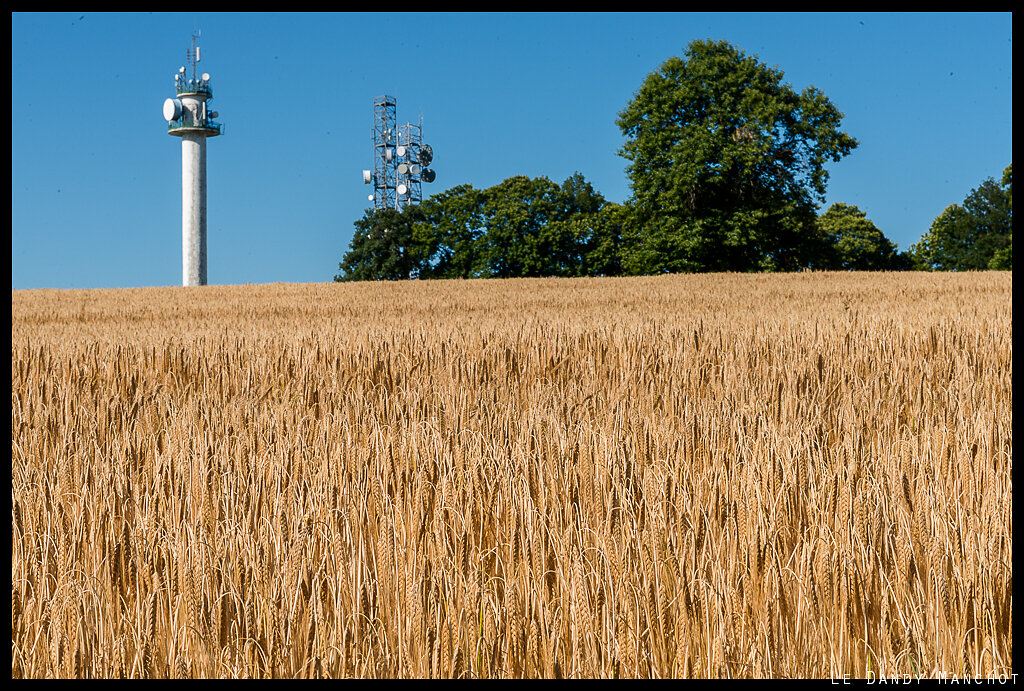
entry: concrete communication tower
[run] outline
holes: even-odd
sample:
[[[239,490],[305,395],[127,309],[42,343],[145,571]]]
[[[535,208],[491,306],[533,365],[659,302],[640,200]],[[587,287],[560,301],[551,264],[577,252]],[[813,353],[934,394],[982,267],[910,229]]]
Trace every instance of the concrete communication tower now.
[[[433,153],[430,146],[422,143],[422,115],[417,126],[409,123],[397,128],[397,101],[393,96],[383,95],[374,99],[373,120],[373,136],[374,166],[372,170],[363,170],[364,183],[373,185],[373,193],[367,196],[376,209],[392,208],[398,210],[412,204],[419,204],[422,200],[421,182],[434,182],[435,172],[427,167],[432,160]]]
[[[222,134],[222,125],[213,121],[219,114],[207,107],[213,95],[208,73],[197,74],[197,65],[201,59],[197,33],[192,36],[191,48],[186,52],[186,60],[190,68],[189,73],[183,65],[174,76],[177,97],[166,99],[163,106],[163,115],[168,124],[168,133],[182,139],[182,286],[207,285],[207,167],[206,138]]]

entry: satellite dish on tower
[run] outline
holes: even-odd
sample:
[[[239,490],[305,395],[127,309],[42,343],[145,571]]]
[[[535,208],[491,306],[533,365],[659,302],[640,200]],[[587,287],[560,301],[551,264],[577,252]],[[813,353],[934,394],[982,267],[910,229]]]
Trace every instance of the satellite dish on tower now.
[[[405,175],[409,173],[409,168],[408,164],[404,163],[400,163],[397,167],[397,172],[401,175]]]
[[[432,150],[430,146],[425,144],[420,147],[418,157],[418,161],[421,165],[425,166],[429,165],[432,160]]]
[[[209,73],[204,72],[201,76],[202,80],[205,81],[209,81],[210,77]]]
[[[423,181],[429,183],[433,182],[435,179],[435,172],[431,169],[427,168],[423,168],[421,172],[421,176]]]
[[[406,154],[406,147],[402,146],[398,146],[396,152],[399,157],[404,157]]]
[[[405,195],[408,191],[408,187],[404,184],[399,184],[397,188],[397,190],[398,194],[403,195]]]
[[[180,119],[182,112],[182,102],[178,99],[167,98],[163,105],[163,118],[169,122]]]

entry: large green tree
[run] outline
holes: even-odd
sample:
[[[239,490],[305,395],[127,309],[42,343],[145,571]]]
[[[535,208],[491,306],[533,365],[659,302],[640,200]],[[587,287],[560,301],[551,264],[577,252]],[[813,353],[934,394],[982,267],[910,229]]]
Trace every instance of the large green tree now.
[[[856,206],[838,202],[833,204],[818,219],[819,228],[824,235],[827,245],[827,258],[822,267],[840,270],[874,271],[906,269],[906,263],[896,247],[873,222],[868,219],[866,213]]]
[[[603,197],[578,171],[559,185],[544,177],[513,176],[490,188],[478,190],[469,185],[461,185],[432,196],[421,204],[422,215],[413,227],[413,239],[422,260],[417,269],[420,278],[572,276],[613,271],[617,265],[617,227]]]
[[[422,217],[415,228],[415,235],[427,258],[420,275],[424,278],[474,278],[486,275],[485,257],[481,240],[485,232],[482,203],[482,192],[467,184],[462,184],[431,196],[421,204]]]
[[[334,277],[334,281],[393,280],[407,279],[417,276],[424,263],[425,252],[421,241],[414,237],[414,227],[423,215],[419,206],[409,206],[400,211],[393,209],[374,209],[366,210],[363,217],[354,223],[355,231],[348,251],[339,265],[342,272]]]
[[[564,249],[561,245],[560,229],[553,223],[560,219],[559,186],[545,177],[535,178],[520,175],[509,178],[485,191],[483,202],[486,230],[484,251],[489,275],[497,278],[561,275]]]
[[[576,172],[559,185],[544,177],[514,176],[486,190],[482,196],[484,234],[481,238],[490,276],[499,277],[581,276],[593,271],[598,264],[609,266],[610,239],[606,236],[612,227],[602,212],[607,202],[580,173]],[[596,250],[596,244],[601,244],[602,250]]]
[[[1012,269],[1012,164],[1004,170],[1000,183],[990,178],[968,194],[963,203],[950,205],[933,221],[928,231],[911,250],[923,269],[950,271],[997,269]]]
[[[828,178],[826,163],[838,161],[857,147],[857,140],[840,130],[842,115],[820,90],[810,86],[799,92],[783,81],[783,71],[767,66],[724,41],[693,41],[681,57],[672,57],[646,79],[616,121],[627,140],[619,154],[627,159],[635,212],[627,236],[629,248],[625,266],[630,273],[719,270],[791,270],[820,262],[824,245],[816,224],[816,206],[824,200]]]

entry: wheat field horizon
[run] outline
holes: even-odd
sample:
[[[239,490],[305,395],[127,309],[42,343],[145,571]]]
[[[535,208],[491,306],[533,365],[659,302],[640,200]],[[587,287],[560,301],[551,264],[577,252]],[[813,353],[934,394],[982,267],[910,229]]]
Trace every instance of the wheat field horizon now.
[[[12,678],[788,678],[995,677],[1012,675],[1012,273],[814,273],[722,274],[620,278],[421,281],[74,290],[12,290]]]

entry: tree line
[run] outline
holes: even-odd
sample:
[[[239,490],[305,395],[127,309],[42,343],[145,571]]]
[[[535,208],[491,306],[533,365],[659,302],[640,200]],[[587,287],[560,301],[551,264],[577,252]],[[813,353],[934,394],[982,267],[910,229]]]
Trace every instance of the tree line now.
[[[545,177],[513,176],[486,190],[461,184],[401,210],[368,210],[355,224],[355,233],[335,280],[631,275],[709,271],[882,270],[947,270],[1012,269],[1012,163],[998,181],[986,179],[960,204],[951,205],[938,216],[918,243],[902,253],[855,204],[836,203],[820,214],[828,183],[827,163],[839,161],[857,147],[859,141],[841,130],[842,115],[820,90],[810,86],[799,92],[783,81],[783,73],[723,41],[693,41],[682,57],[672,57],[647,78],[616,120],[627,141],[619,152],[626,160],[632,196],[622,204],[607,201],[579,171],[559,184]]]

